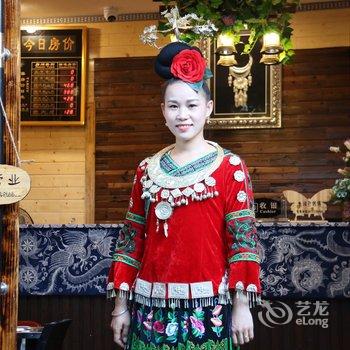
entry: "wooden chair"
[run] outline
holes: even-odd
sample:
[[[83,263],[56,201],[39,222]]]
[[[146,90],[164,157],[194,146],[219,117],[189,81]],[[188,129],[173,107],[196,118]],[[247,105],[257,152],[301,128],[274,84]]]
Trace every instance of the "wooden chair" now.
[[[68,319],[64,319],[66,320],[57,321],[45,324],[41,335],[37,342],[36,347],[35,345],[35,350],[62,350],[63,344],[64,339],[68,328],[72,320]]]

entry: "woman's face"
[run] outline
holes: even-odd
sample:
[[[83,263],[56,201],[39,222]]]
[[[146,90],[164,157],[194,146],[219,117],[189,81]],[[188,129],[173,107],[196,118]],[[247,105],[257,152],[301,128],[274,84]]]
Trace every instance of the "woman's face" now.
[[[185,83],[181,81],[177,81],[167,86],[162,106],[162,111],[169,129],[178,140],[185,141],[189,141],[198,137],[202,137],[204,127],[206,120],[211,114],[213,107],[213,101],[207,101],[205,94],[202,90],[197,93]]]

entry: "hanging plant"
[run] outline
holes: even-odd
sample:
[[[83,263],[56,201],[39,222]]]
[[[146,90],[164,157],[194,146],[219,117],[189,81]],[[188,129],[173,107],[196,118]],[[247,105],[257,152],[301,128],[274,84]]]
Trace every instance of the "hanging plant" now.
[[[180,16],[185,16],[190,14],[194,14],[201,18],[214,24],[220,33],[230,32],[234,35],[236,43],[240,41],[241,30],[250,30],[250,37],[244,48],[244,53],[251,52],[256,43],[265,33],[273,31],[280,33],[282,51],[279,58],[281,63],[287,63],[294,54],[292,47],[291,37],[293,30],[290,23],[292,16],[301,0],[202,0],[198,1],[194,0],[174,1],[179,10]],[[192,44],[200,37],[206,37],[203,35],[189,31],[180,35],[181,40],[185,41]],[[164,23],[160,22],[160,29],[164,29]],[[168,5],[170,1],[163,0],[164,5]]]

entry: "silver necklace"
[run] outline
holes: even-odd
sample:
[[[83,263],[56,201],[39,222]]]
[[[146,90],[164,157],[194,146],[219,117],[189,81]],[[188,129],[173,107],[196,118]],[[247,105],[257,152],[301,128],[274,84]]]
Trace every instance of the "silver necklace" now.
[[[216,142],[206,141],[217,149],[217,157],[209,166],[197,172],[182,176],[174,176],[167,174],[161,169],[160,162],[163,155],[171,150],[176,145],[171,145],[163,149],[149,159],[145,174],[141,180],[143,191],[141,198],[146,199],[153,203],[158,202],[155,208],[155,212],[157,219],[157,232],[159,229],[159,219],[163,222],[164,233],[167,238],[168,234],[168,220],[172,215],[174,208],[184,205],[188,205],[192,201],[200,201],[216,197],[220,194],[216,189],[216,181],[211,175],[220,165],[224,157],[224,151]]]

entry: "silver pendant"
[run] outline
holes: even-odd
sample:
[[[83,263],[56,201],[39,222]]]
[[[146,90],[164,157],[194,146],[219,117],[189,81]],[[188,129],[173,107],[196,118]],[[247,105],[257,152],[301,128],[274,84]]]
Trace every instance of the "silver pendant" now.
[[[183,190],[182,191],[183,195],[187,196],[185,197],[190,197],[194,192],[194,190],[190,187],[188,187]]]
[[[146,188],[150,188],[153,184],[153,181],[151,180],[146,180],[144,183],[144,187]]]
[[[234,179],[239,182],[241,182],[245,179],[245,175],[243,171],[240,170],[236,170],[238,171],[235,171],[234,175]]]
[[[168,202],[160,202],[156,205],[155,212],[155,213],[158,219],[163,220],[167,220],[172,214],[173,209],[171,206]]]
[[[229,162],[230,164],[235,166],[240,164],[241,162],[241,158],[240,160],[239,156],[235,155],[233,155],[229,158]]]
[[[180,189],[178,188],[176,188],[172,190],[171,193],[174,198],[178,198],[178,197],[182,196],[182,193]]]
[[[203,183],[196,183],[193,188],[194,188],[194,191],[198,193],[200,193],[204,191],[205,189],[205,187]]]
[[[216,181],[213,177],[209,177],[204,180],[206,185],[212,187],[216,185]]]
[[[161,188],[156,185],[152,185],[149,190],[151,193],[156,194],[160,189]]]
[[[166,199],[169,198],[170,194],[170,191],[166,189],[163,189],[161,193],[161,197],[162,199]]]

